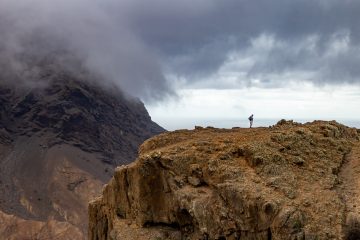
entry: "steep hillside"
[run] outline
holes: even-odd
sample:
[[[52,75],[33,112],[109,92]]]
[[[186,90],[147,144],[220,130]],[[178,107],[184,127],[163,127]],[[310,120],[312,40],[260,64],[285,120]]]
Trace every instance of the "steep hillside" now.
[[[262,239],[360,239],[360,197],[358,189],[360,182],[360,131],[334,122],[316,121],[312,123],[302,124],[282,120],[276,125],[269,128],[242,129],[237,128],[229,130],[199,127],[192,131],[177,131],[162,134],[147,141],[140,147],[140,155],[134,163],[116,169],[114,176],[104,189],[102,195],[89,204],[89,240],[122,239]]]
[[[125,97],[117,88],[107,89],[65,72],[54,72],[42,77],[47,80],[31,85],[16,85],[0,78],[0,233],[0,239],[85,239],[87,231],[87,205],[89,200],[99,194],[103,184],[109,180],[113,173],[114,166],[131,162],[136,156],[138,147],[144,140],[164,130],[152,121],[142,103],[138,100]]]

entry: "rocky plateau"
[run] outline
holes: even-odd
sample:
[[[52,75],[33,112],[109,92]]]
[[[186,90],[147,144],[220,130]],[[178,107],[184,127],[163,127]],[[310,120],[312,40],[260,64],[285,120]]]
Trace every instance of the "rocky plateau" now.
[[[266,128],[241,129],[243,128],[223,129],[197,127],[193,130],[181,130],[163,133],[148,140],[140,147],[139,155],[135,162],[117,167],[113,177],[104,188],[101,196],[93,200],[89,206],[89,240],[119,240],[142,239],[146,240],[167,239],[171,240],[194,239],[218,239],[265,240],[276,239],[293,240],[360,239],[360,130],[342,125],[334,121],[316,121],[304,124],[281,120],[276,125]]]

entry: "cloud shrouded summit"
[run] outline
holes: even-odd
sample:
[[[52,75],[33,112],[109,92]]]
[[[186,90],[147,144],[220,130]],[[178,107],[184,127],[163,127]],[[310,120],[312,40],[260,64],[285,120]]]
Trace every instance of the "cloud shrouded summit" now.
[[[39,59],[52,55],[61,56],[61,62],[71,66],[73,56],[86,68],[101,76],[104,81],[114,82],[127,92],[145,99],[161,99],[165,96],[174,92],[175,85],[179,83],[204,87],[224,88],[242,87],[256,84],[263,87],[270,87],[283,85],[291,81],[309,81],[320,85],[330,83],[360,83],[360,31],[358,25],[360,21],[360,2],[353,0],[336,1],[332,0],[301,0],[297,1],[277,0],[229,0],[217,1],[213,0],[183,1],[156,0],[150,1],[138,0],[102,1],[78,0],[70,1],[22,0],[16,1],[0,0],[0,38],[1,64],[26,73],[29,80],[36,69],[28,69],[31,64],[22,61],[22,56],[29,55]],[[66,55],[58,54],[66,51]]]

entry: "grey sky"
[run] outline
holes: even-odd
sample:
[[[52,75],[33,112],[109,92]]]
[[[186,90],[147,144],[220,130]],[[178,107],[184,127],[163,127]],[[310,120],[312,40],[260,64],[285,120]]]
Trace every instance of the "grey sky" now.
[[[21,56],[25,54],[36,55],[39,59],[60,50],[69,53],[61,62],[69,62],[70,55],[80,61],[84,66],[102,77],[103,81],[114,82],[126,91],[147,101],[164,99],[168,95],[175,95],[177,87],[218,88],[241,88],[255,85],[265,88],[283,86],[292,81],[298,82],[305,81],[313,82],[317,85],[351,83],[360,84],[360,28],[360,2],[356,0],[271,0],[184,0],[180,1],[170,0],[53,0],[0,0],[0,48],[2,65],[11,63],[13,69],[29,68],[29,63],[22,62]],[[31,69],[31,73],[37,70]]]

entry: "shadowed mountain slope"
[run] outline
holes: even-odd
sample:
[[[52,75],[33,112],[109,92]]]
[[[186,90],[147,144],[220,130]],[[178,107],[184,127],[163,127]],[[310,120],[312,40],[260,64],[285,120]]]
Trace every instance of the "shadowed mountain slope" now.
[[[85,239],[87,228],[87,204],[90,199],[98,194],[103,184],[111,178],[114,166],[129,163],[136,157],[138,147],[144,140],[165,130],[151,120],[144,106],[139,100],[127,97],[116,88],[102,87],[90,81],[86,81],[65,72],[42,76],[45,80],[32,85],[12,85],[9,80],[0,78],[0,226],[0,239]]]

